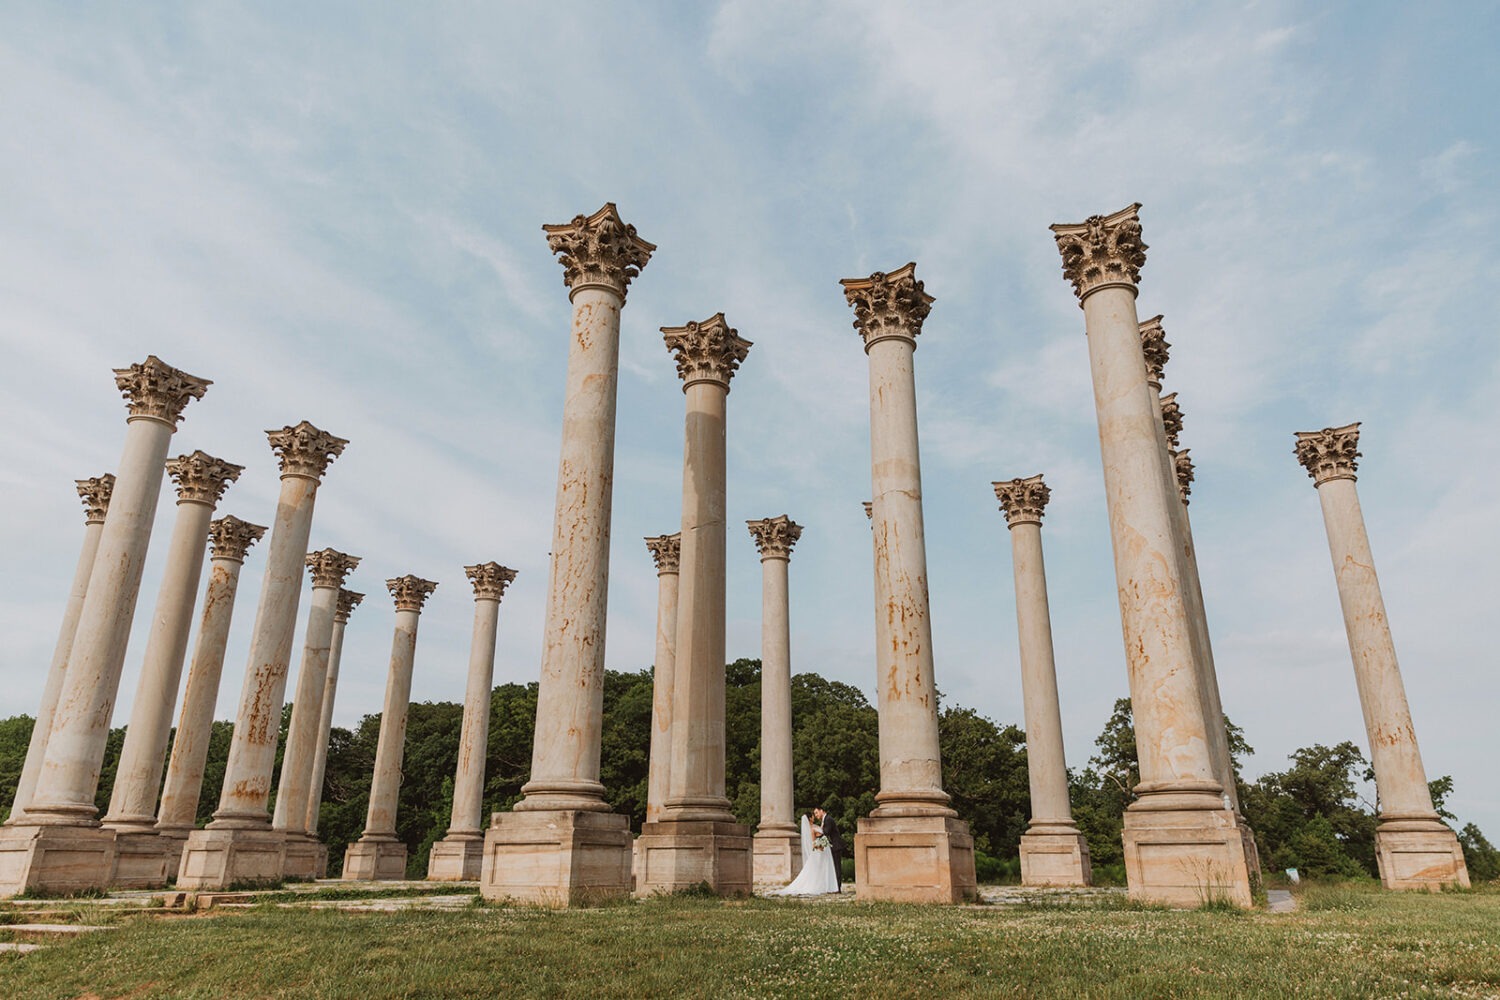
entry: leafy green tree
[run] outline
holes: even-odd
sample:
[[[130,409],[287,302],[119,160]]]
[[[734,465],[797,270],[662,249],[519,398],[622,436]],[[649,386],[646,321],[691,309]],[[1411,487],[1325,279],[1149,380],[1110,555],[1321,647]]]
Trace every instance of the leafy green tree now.
[[[1458,838],[1463,850],[1471,881],[1476,883],[1493,881],[1500,878],[1500,852],[1488,841],[1474,823],[1465,824],[1459,833]]]
[[[0,813],[7,816],[12,806],[27,752],[35,720],[26,714],[0,720]]]
[[[1030,815],[1029,782],[1024,734],[1016,725],[1002,727],[969,708],[947,707],[938,717],[944,788],[952,798],[951,806],[969,823],[977,851],[996,856],[1016,855]]]
[[[1375,816],[1358,795],[1358,783],[1369,774],[1369,766],[1356,744],[1346,740],[1332,747],[1318,744],[1292,752],[1290,769],[1266,774],[1245,789],[1241,807],[1256,836],[1263,863],[1272,869],[1297,868],[1308,875],[1365,873],[1372,876],[1376,872],[1374,844]]]

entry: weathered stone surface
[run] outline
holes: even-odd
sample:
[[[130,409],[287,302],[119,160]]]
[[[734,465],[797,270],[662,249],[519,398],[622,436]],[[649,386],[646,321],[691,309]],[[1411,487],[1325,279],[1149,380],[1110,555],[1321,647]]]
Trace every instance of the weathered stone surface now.
[[[763,582],[762,618],[761,727],[761,813],[754,844],[753,865],[755,883],[789,882],[801,868],[800,834],[794,816],[788,566],[791,552],[803,529],[785,515],[746,522],[761,557]]]
[[[399,880],[406,878],[407,845],[393,837],[371,837],[366,835],[346,849],[342,879],[347,880],[376,880],[380,881]]]
[[[363,594],[341,588],[338,594],[324,690],[321,701],[322,712],[308,788],[306,823],[304,829],[312,836],[316,838],[323,790],[331,723],[345,631],[350,616],[364,598]],[[324,877],[326,873],[327,848],[320,846],[317,877]]]
[[[561,907],[599,903],[627,896],[632,889],[631,864],[632,842],[626,817],[612,813],[578,810],[495,813],[485,836],[480,892],[484,898],[555,907]]]
[[[753,883],[753,844],[749,826],[731,822],[670,819],[657,824],[644,824],[638,840],[642,877],[637,886],[637,895],[676,892],[706,884],[723,896],[750,895]]]
[[[680,533],[646,538],[646,544],[654,559],[658,574],[658,602],[653,685],[652,719],[646,816],[646,822],[659,822],[670,781],[672,708],[680,570]]]
[[[873,815],[859,819],[854,846],[859,900],[926,903],[960,903],[977,897],[973,842],[966,823],[952,816],[930,815]]]

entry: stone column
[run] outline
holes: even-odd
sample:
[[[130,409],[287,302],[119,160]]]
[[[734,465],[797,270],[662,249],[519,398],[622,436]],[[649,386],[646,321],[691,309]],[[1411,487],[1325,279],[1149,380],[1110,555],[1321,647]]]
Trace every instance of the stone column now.
[[[481,875],[484,831],[482,824],[483,798],[499,607],[502,597],[518,573],[493,561],[464,568],[475,593],[475,614],[450,828],[445,838],[432,845],[427,880],[438,881],[478,880]]]
[[[1037,886],[1090,886],[1091,868],[1087,843],[1071,815],[1040,525],[1051,493],[1040,474],[1032,477],[993,483],[995,494],[1005,515],[1011,538],[1032,817],[1019,845],[1023,884]]]
[[[930,627],[913,358],[918,334],[934,300],[915,277],[914,262],[891,273],[841,281],[869,360],[873,502],[871,511],[875,564],[877,668],[881,786],[872,816],[860,820],[855,840],[856,888],[861,899],[957,903],[976,894],[973,847],[967,824],[957,819],[941,786],[937,701]]]
[[[156,832],[158,794],[161,786],[171,720],[181,679],[212,514],[227,487],[244,469],[199,451],[170,460],[165,467],[178,487],[178,510],[137,689],[104,825],[117,831],[115,865],[111,883],[124,888],[148,888],[164,886],[180,852],[180,842],[162,842]]]
[[[342,876],[343,880],[397,880],[405,878],[407,850],[405,843],[397,838],[395,824],[418,625],[421,609],[438,584],[410,575],[387,580],[387,586],[395,600],[396,618],[388,680],[364,832],[359,840],[347,847]]]
[[[643,863],[643,878],[637,882],[638,893],[672,892],[705,883],[721,894],[749,894],[752,884],[752,847],[749,828],[735,821],[725,790],[725,713],[726,404],[730,381],[751,346],[718,314],[702,322],[662,329],[668,349],[674,353],[686,398],[686,420],[679,591],[668,791],[658,823],[643,825],[638,847]]]
[[[1388,889],[1436,889],[1444,885],[1470,886],[1464,855],[1452,831],[1441,822],[1433,806],[1356,489],[1358,422],[1343,427],[1296,433],[1296,457],[1314,480],[1322,509],[1376,779],[1378,823],[1376,831],[1377,861],[1383,884]]]
[[[115,477],[106,475],[75,481],[86,512],[85,536],[45,684],[23,767],[12,806],[10,822],[18,822],[31,800],[44,755],[52,720],[61,691],[68,661],[99,543]]]
[[[669,787],[673,682],[675,670],[676,633],[680,570],[680,533],[645,538],[658,572],[658,606],[656,624],[655,660],[653,671],[653,697],[646,822],[658,822]]]
[[[337,601],[324,689],[321,699],[321,716],[307,796],[306,831],[316,840],[317,834],[331,730],[332,717],[344,636],[349,617],[364,598],[363,594],[341,588]],[[319,842],[316,878],[326,878],[328,847]]]
[[[1246,907],[1252,905],[1252,879],[1233,809],[1225,807],[1223,787],[1215,775],[1194,652],[1193,629],[1181,577],[1175,509],[1181,506],[1164,470],[1166,458],[1158,433],[1159,413],[1151,398],[1135,305],[1136,287],[1146,255],[1135,204],[1106,217],[1094,216],[1083,223],[1053,226],[1066,277],[1073,283],[1085,316],[1141,776],[1136,798],[1125,813],[1124,850],[1131,897],[1171,905],[1195,905],[1218,898]]]
[[[758,549],[762,565],[761,772],[761,815],[754,839],[754,880],[757,884],[784,885],[793,879],[802,867],[800,836],[794,812],[794,800],[788,571],[791,551],[803,529],[784,515],[746,523]]]
[[[175,878],[183,844],[195,826],[206,761],[210,746],[213,719],[241,569],[248,549],[263,536],[266,529],[230,515],[211,522],[209,529],[212,557],[197,641],[192,658],[158,814],[156,827],[161,838],[176,840],[178,849],[169,853],[170,877]]]
[[[304,568],[316,496],[322,475],[348,442],[304,422],[266,433],[281,467],[281,489],[266,558],[266,566],[219,806],[207,828],[190,833],[182,858],[177,886],[187,890],[222,888],[235,883],[280,881],[284,863],[284,833],[273,830],[267,808]]]
[[[272,826],[286,835],[283,878],[309,880],[316,877],[320,845],[306,821],[317,739],[323,713],[322,702],[330,657],[337,601],[345,579],[360,563],[360,558],[328,548],[307,554],[305,562],[312,578],[312,594],[305,633],[303,657],[287,736]]]
[[[544,226],[551,249],[559,255],[573,306],[559,472],[531,778],[513,812],[496,814],[486,839],[481,891],[485,897],[557,906],[629,895],[631,883],[631,842],[627,817],[609,813],[599,773],[620,313],[630,281],[641,272],[655,248],[621,220],[613,203],[608,203],[590,217],[577,216],[569,224]]]
[[[33,798],[22,821],[0,831],[0,897],[27,891],[69,892],[106,885],[113,871],[115,831],[98,826],[95,796],[171,437],[187,403],[204,395],[210,382],[171,368],[153,355],[142,363],[114,371],[117,386],[128,401],[129,414],[124,447],[69,656]]]

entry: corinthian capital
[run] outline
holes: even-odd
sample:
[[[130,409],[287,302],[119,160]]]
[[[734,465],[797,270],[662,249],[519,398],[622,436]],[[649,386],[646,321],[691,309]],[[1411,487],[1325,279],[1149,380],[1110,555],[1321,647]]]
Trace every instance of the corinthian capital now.
[[[230,515],[210,521],[209,535],[214,559],[228,559],[242,563],[249,548],[262,537],[267,529],[263,526],[252,524]]]
[[[861,504],[868,521],[873,521],[873,501],[863,501]]]
[[[408,574],[404,576],[387,580],[386,585],[395,600],[396,610],[421,612],[426,600],[437,587],[437,583]]]
[[[1169,357],[1170,344],[1165,340],[1161,314],[1139,324],[1139,329],[1144,357],[1146,363],[1147,381],[1159,391]]]
[[[144,418],[157,420],[175,428],[188,402],[203,397],[211,381],[193,376],[167,365],[154,355],[149,355],[144,362],[113,371],[118,388],[128,401],[129,419]]]
[[[789,559],[792,548],[800,537],[803,529],[786,515],[763,519],[747,521],[748,530],[753,538],[762,561],[773,558],[780,559]]]
[[[338,594],[334,617],[336,622],[347,623],[352,612],[362,601],[366,595],[341,588]]]
[[[543,226],[551,251],[560,255],[559,261],[565,269],[564,282],[574,294],[584,287],[602,287],[613,291],[623,299],[630,282],[648,262],[656,246],[638,237],[636,228],[621,221],[614,203],[607,203],[591,216],[577,215],[567,224]]]
[[[361,558],[353,556],[328,548],[307,553],[304,564],[309,569],[314,588],[341,588],[349,573],[353,572],[361,562]]]
[[[699,382],[709,382],[721,385],[728,391],[729,384],[740,364],[747,356],[752,343],[739,337],[736,330],[728,326],[724,315],[721,311],[703,322],[691,322],[683,327],[661,327],[667,348],[674,354],[679,375],[685,388]]]
[[[1034,476],[993,483],[994,492],[1006,517],[1008,528],[1024,523],[1041,524],[1045,507],[1050,499],[1050,489],[1045,485],[1042,474]]]
[[[78,494],[82,501],[86,512],[86,524],[102,523],[106,516],[116,477],[110,473],[105,475],[75,481]]]
[[[180,503],[193,502],[216,506],[229,484],[237,480],[244,468],[211,456],[199,449],[192,453],[168,460],[166,464],[166,470],[176,485]]]
[[[659,575],[679,572],[681,533],[644,538],[646,545],[652,556]]]
[[[1327,428],[1313,432],[1296,432],[1295,454],[1317,486],[1336,479],[1356,479],[1357,461],[1361,454],[1357,449],[1360,421],[1338,428]]]
[[[841,279],[847,301],[855,310],[854,328],[863,336],[866,352],[877,341],[892,338],[904,339],[914,343],[935,299],[924,292],[924,283],[915,278],[915,262],[911,262],[892,273],[876,272],[865,279]]]
[[[1105,287],[1127,287],[1134,293],[1140,277],[1140,268],[1145,265],[1147,245],[1142,241],[1142,230],[1138,217],[1139,202],[1107,216],[1094,215],[1081,224],[1056,224],[1051,226],[1062,258],[1064,275],[1072,284],[1081,303],[1090,294]]]
[[[1183,429],[1183,416],[1181,408],[1177,401],[1177,393],[1172,393],[1160,398],[1160,407],[1165,431],[1169,447],[1174,450],[1178,448],[1180,435]]]
[[[1174,449],[1170,453],[1173,460],[1179,496],[1184,505],[1188,505],[1191,485],[1195,477],[1194,464],[1188,454],[1189,448],[1178,451]]]
[[[265,432],[280,464],[282,478],[293,476],[319,480],[333,459],[342,453],[348,441],[320,430],[304,419],[299,424]]]
[[[493,561],[465,567],[465,571],[473,587],[476,600],[482,599],[500,601],[509,585],[517,576],[517,572]]]

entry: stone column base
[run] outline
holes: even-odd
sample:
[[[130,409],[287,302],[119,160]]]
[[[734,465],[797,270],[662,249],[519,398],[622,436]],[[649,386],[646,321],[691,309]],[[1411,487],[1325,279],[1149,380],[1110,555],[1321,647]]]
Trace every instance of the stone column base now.
[[[97,826],[56,825],[50,826],[17,825],[0,828],[0,897],[8,897],[23,893],[69,893],[106,887],[113,872],[115,831]]]
[[[177,884],[177,888],[190,890],[225,889],[235,886],[275,885],[280,883],[284,866],[285,836],[283,832],[267,828],[207,828],[190,833],[183,850]]]
[[[114,887],[129,889],[162,888],[176,873],[184,841],[165,838],[155,831],[131,831],[117,830],[113,870],[109,884]]]
[[[977,898],[973,842],[967,823],[950,816],[872,816],[860,818],[854,842],[857,895],[860,901],[883,901],[937,903],[957,903]]]
[[[187,837],[191,833],[191,829],[179,829],[175,828],[163,829],[159,828],[157,832],[166,851],[167,867],[167,877],[169,884],[175,884],[179,876],[182,856],[184,852]]]
[[[318,865],[320,853],[326,865],[326,849],[314,838],[304,833],[286,832],[286,836],[282,876],[284,880],[311,881],[318,877]]]
[[[326,879],[327,875],[329,851],[328,845],[318,842],[314,879]]]
[[[1196,809],[1189,800],[1183,807],[1157,806],[1148,796],[1127,807],[1124,816],[1123,849],[1130,899],[1190,909],[1219,899],[1247,909],[1253,906],[1253,888],[1260,874],[1250,870],[1240,825],[1234,812],[1224,808]]]
[[[796,831],[772,830],[762,830],[756,832],[753,838],[753,881],[756,886],[780,887],[789,884],[800,871],[802,866],[800,834]]]
[[[478,881],[481,875],[484,847],[483,834],[451,834],[431,846],[427,881]]]
[[[1383,887],[1394,890],[1423,890],[1436,891],[1445,886],[1456,885],[1467,889],[1471,883],[1461,847],[1453,831],[1437,820],[1387,821],[1376,828],[1375,841],[1378,867]]]
[[[1081,833],[1028,832],[1020,838],[1020,859],[1022,886],[1088,886],[1092,884],[1090,856],[1086,839]]]
[[[752,840],[748,825],[718,821],[668,821],[644,824],[638,843],[641,856],[641,877],[636,886],[636,895],[671,893],[706,885],[721,896],[750,895],[753,883]]]
[[[555,907],[568,907],[628,898],[632,884],[631,862],[632,843],[627,816],[605,812],[560,810],[495,813],[484,838],[480,891],[484,898]]]
[[[347,847],[341,879],[375,881],[404,880],[406,876],[407,849],[404,843],[392,837],[379,839],[363,837]]]

